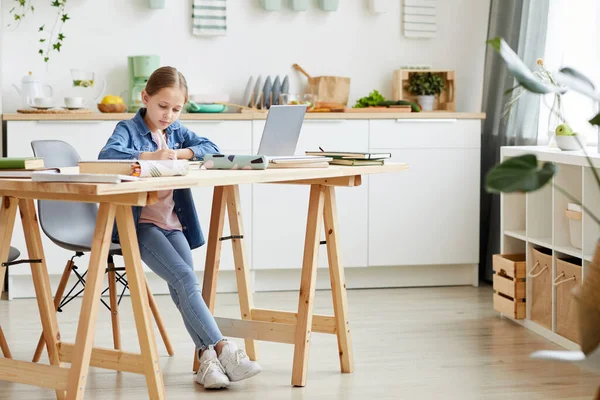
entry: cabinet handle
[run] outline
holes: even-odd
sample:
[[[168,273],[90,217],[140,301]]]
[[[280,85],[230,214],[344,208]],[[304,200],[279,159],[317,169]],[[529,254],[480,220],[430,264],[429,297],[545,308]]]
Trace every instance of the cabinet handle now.
[[[412,122],[419,123],[452,123],[457,122],[457,119],[407,119],[402,118],[404,119],[396,119],[397,124],[398,123],[414,123]]]
[[[186,120],[185,123],[186,125],[190,125],[195,123],[206,124],[220,124],[224,121],[220,120]]]
[[[105,122],[110,122],[110,120],[56,120],[37,120],[39,121],[35,121],[39,124],[70,124],[68,125],[77,124],[99,124]],[[117,121],[115,120],[115,122],[119,122]]]
[[[305,119],[304,122],[309,123],[316,123],[320,122],[331,123],[341,123],[345,121],[342,119]]]

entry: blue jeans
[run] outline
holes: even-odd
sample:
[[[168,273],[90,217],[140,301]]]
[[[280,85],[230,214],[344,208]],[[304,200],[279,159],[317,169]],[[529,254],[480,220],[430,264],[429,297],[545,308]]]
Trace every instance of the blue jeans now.
[[[150,223],[141,223],[138,229],[138,237],[141,259],[147,264],[149,268],[167,282],[170,294],[183,319],[185,326],[197,348],[201,350],[224,339],[213,316],[202,297],[198,281],[193,269],[193,262],[190,247],[183,233],[178,230],[167,231]]]

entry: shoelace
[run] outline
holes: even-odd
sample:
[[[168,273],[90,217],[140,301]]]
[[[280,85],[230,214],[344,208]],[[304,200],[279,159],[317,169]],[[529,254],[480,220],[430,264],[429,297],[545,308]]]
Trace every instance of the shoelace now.
[[[211,366],[214,366],[224,374],[225,374],[225,372],[219,361],[216,359],[208,359],[204,361],[203,361],[200,369],[204,369],[201,378],[200,382],[204,382],[204,379],[207,374],[211,369]]]
[[[235,364],[237,367],[242,359],[247,357],[245,351],[242,349],[237,349],[236,351],[228,356],[225,362],[225,364],[229,364],[231,361],[232,363],[235,358]]]

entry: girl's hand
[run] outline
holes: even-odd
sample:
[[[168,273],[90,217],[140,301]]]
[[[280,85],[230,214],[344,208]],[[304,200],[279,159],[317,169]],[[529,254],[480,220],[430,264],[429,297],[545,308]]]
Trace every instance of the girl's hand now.
[[[183,149],[181,149],[177,150],[177,159],[183,159],[188,160],[194,157],[194,153],[191,149],[187,148]]]
[[[162,149],[154,152],[144,152],[140,154],[140,159],[145,160],[177,160],[177,154],[175,150],[167,149]]]
[[[158,160],[175,160],[177,159],[177,155],[175,150],[167,149],[162,149],[155,152],[154,151],[155,159]]]

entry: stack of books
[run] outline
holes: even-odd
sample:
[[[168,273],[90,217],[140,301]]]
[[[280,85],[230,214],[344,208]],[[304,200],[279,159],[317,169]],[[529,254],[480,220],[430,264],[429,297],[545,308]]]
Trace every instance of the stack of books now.
[[[381,153],[359,152],[326,151],[320,150],[318,151],[306,151],[307,155],[323,156],[333,158],[328,164],[336,165],[359,166],[384,165],[386,159],[391,158],[391,153]]]
[[[0,178],[14,179],[17,178],[31,178],[35,172],[40,172],[59,173],[67,170],[72,171],[73,167],[61,168],[49,168],[45,166],[43,158],[35,157],[2,157],[0,160]]]

